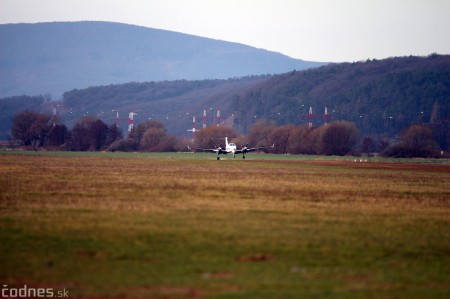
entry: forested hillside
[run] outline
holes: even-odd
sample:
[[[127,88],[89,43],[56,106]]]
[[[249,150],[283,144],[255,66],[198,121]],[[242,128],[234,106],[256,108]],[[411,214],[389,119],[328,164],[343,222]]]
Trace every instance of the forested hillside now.
[[[10,24],[0,25],[0,97],[22,95],[51,94],[54,100],[59,100],[64,92],[75,88],[131,82],[139,82],[188,79],[189,80],[222,79],[252,75],[283,73],[295,69],[299,70],[321,65],[322,63],[309,62],[291,58],[281,54],[251,47],[241,44],[216,40],[169,31],[109,22],[56,22],[52,23],[22,24]]]
[[[151,119],[161,121],[171,134],[187,137],[192,135],[187,130],[194,126],[192,118],[196,117],[196,128],[201,129],[204,120],[210,125],[220,121],[232,126],[239,132],[246,133],[249,127],[259,120],[266,120],[278,125],[291,124],[307,124],[310,104],[313,108],[313,126],[321,126],[324,122],[324,107],[328,106],[329,120],[345,120],[354,122],[363,136],[390,138],[397,136],[405,128],[414,123],[422,123],[431,126],[441,146],[448,143],[450,122],[450,56],[432,55],[428,57],[403,57],[352,63],[334,64],[304,71],[296,71],[274,76],[255,76],[236,79],[188,81],[184,80],[111,85],[72,90],[64,93],[63,101],[57,103],[61,120],[71,127],[76,120],[86,115],[99,117],[107,123],[119,122],[125,132],[128,122],[128,113],[132,111],[138,114],[135,118],[135,124]],[[51,112],[51,107],[44,97],[28,98],[21,98],[19,107],[16,101],[20,98],[9,98],[0,100],[4,122],[9,124],[16,109],[39,106],[41,111]],[[119,111],[120,119],[115,121],[117,111]],[[203,117],[203,110],[207,110],[207,116]],[[220,119],[215,118],[220,109]]]
[[[334,64],[304,71],[296,71],[280,75],[265,77],[250,77],[232,80],[174,81],[154,83],[134,83],[76,90],[64,94],[65,105],[74,109],[98,113],[117,108],[125,112],[135,109],[142,119],[157,118],[163,121],[168,128],[177,134],[185,134],[186,130],[192,126],[192,115],[197,116],[197,123],[201,119],[203,109],[221,110],[221,116],[226,117],[233,115],[233,126],[243,133],[258,119],[265,119],[280,125],[285,124],[300,124],[308,122],[307,114],[311,104],[313,108],[313,125],[321,125],[324,121],[324,109],[327,105],[330,120],[346,120],[354,122],[364,135],[393,135],[413,123],[424,123],[443,124],[450,116],[450,56],[432,55],[428,57],[407,57],[352,63]]]
[[[190,136],[186,129],[192,129],[194,115],[199,129],[202,125],[203,111],[207,110],[207,125],[215,123],[218,109],[221,113],[221,121],[231,118],[232,112],[229,108],[237,92],[243,91],[256,84],[264,82],[268,76],[253,76],[234,79],[222,80],[211,80],[189,81],[184,80],[125,84],[102,86],[64,92],[61,110],[62,117],[69,125],[78,118],[87,115],[94,115],[108,122],[114,122],[118,110],[120,118],[119,122],[124,130],[128,122],[127,118],[129,112],[136,112],[135,123],[143,122],[150,119],[161,121],[170,132],[176,135]]]
[[[428,57],[407,57],[351,63],[333,64],[304,71],[298,71],[272,77],[236,96],[230,108],[234,112],[240,128],[244,130],[254,122],[255,118],[265,118],[273,120],[279,124],[299,124],[308,122],[307,114],[311,103],[313,110],[313,125],[319,125],[324,123],[324,110],[326,106],[332,120],[348,120],[354,122],[364,134],[378,135],[398,132],[412,123],[424,123],[443,124],[450,116],[450,56],[432,55]]]

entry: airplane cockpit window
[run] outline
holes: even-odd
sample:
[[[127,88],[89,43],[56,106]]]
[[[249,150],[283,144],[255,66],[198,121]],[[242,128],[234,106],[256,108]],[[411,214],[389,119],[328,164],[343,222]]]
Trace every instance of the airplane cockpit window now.
[[[229,143],[229,146],[237,146],[233,143]]]

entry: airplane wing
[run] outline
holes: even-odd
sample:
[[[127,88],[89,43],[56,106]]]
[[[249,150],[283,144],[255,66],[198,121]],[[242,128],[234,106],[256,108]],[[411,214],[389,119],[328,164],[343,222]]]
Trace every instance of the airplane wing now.
[[[253,151],[259,150],[261,149],[272,148],[274,147],[274,143],[272,146],[257,147],[251,148],[243,147],[242,149],[238,150],[236,150],[235,154],[242,153],[247,153]]]
[[[206,149],[200,148],[192,148],[189,146],[187,146],[189,150],[199,151],[208,152],[214,152],[218,153],[216,152],[221,151],[221,148]]]

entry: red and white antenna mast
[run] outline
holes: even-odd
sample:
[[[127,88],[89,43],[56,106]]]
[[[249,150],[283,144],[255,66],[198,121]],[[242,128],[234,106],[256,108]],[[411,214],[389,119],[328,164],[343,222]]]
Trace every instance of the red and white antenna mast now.
[[[204,110],[203,113],[202,123],[202,127],[205,128],[207,127],[207,117],[206,110]]]
[[[111,111],[116,111],[115,124],[117,129],[118,127],[119,129],[119,121],[120,119],[119,114],[119,110],[113,110]]]
[[[219,120],[221,120],[220,111],[221,110],[217,110],[216,119],[216,126],[219,126],[221,121]]]
[[[132,112],[129,113],[128,124],[129,122],[128,127],[128,134],[130,134],[133,129],[134,125],[134,116],[139,114]]]
[[[308,116],[308,127],[311,128],[312,128],[313,124],[313,117],[312,104],[310,103],[309,111]]]
[[[194,141],[194,136],[195,132],[196,132],[200,130],[196,129],[196,119],[194,115],[193,118],[193,125],[192,129],[190,129],[186,130],[192,132],[192,141]]]

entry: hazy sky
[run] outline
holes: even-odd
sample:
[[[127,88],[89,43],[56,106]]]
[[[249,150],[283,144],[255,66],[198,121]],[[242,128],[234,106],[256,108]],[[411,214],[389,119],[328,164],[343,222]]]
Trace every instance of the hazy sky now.
[[[427,55],[431,53],[450,54],[450,0],[278,0],[77,0],[0,0],[0,23],[28,23],[58,21],[98,20],[119,22],[169,30],[240,43],[281,53],[304,60],[341,62],[409,55]]]

